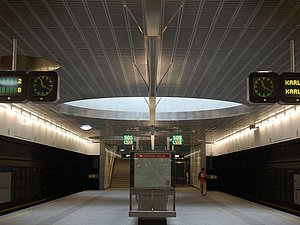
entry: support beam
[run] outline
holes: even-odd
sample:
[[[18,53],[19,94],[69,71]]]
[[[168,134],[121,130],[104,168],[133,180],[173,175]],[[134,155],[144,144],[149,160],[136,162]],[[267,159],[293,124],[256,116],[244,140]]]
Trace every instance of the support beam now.
[[[160,49],[161,23],[161,18],[162,12],[161,14],[163,0],[144,0],[145,30],[146,67],[147,77],[148,75],[149,99],[150,126],[151,140],[151,149],[154,150],[155,142],[155,123],[156,105],[157,89],[158,67],[160,59]]]
[[[17,39],[13,39],[13,47],[12,62],[12,71],[16,71],[17,67]]]
[[[291,72],[295,72],[296,71],[295,66],[295,47],[294,40],[290,40],[290,57],[291,61],[290,64],[291,68]]]
[[[99,190],[103,190],[107,188],[105,184],[105,159],[106,155],[105,148],[105,143],[101,141],[99,147],[100,148],[99,151]]]
[[[159,42],[159,38],[157,37],[148,37],[147,40],[147,50],[148,48],[147,55],[147,65],[149,90],[149,96],[156,96],[157,85],[158,63]]]
[[[146,32],[146,36],[150,37],[151,36],[156,36],[156,37],[161,35],[161,15],[162,1],[160,0],[144,0],[144,8],[145,16]]]
[[[139,142],[140,138],[139,137],[135,137],[136,148],[134,149],[139,150],[140,146],[139,148]]]
[[[170,137],[167,137],[166,142],[167,140],[167,149],[165,150],[170,150]]]
[[[150,126],[155,126],[155,122],[156,118],[155,119],[156,109],[156,97],[154,96],[150,96],[149,99],[149,105],[150,121]]]
[[[155,148],[155,135],[154,134],[152,135],[151,133],[151,150],[154,150]]]

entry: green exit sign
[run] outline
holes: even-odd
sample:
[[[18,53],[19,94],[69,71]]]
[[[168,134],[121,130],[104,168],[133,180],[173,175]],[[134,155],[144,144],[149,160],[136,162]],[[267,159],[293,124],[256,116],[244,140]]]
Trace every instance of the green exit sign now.
[[[183,143],[183,139],[182,135],[178,134],[174,135],[173,134],[172,140],[172,144],[175,145],[182,145]]]
[[[134,141],[134,136],[132,135],[127,134],[123,136],[123,141],[124,145],[133,145]]]

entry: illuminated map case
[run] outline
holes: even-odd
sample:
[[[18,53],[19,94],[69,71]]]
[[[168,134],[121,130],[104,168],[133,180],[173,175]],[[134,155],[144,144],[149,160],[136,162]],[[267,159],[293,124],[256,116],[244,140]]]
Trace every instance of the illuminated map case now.
[[[174,153],[158,152],[150,152],[139,152],[133,153],[131,168],[131,187],[140,188],[155,188],[170,187],[174,187],[175,182],[174,175]]]

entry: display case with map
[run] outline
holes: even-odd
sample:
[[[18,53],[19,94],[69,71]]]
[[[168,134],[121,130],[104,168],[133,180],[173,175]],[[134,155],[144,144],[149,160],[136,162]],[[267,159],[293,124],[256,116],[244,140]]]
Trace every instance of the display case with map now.
[[[133,161],[134,159],[133,166],[133,182],[132,187],[145,188],[152,188],[171,187],[175,185],[172,182],[172,161],[174,161],[171,153],[163,153],[160,152],[156,153],[134,153]]]
[[[151,150],[147,151],[135,151],[131,152],[130,175],[130,205],[129,216],[146,218],[151,217],[159,218],[172,217],[176,216],[175,207],[175,165],[174,152],[162,151],[154,151]]]

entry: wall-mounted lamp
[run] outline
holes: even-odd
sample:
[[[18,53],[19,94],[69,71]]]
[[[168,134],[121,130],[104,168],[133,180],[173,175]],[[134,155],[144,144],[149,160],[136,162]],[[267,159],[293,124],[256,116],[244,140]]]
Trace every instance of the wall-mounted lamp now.
[[[260,128],[254,124],[250,124],[249,127],[250,130],[253,130],[251,129],[256,130]]]

